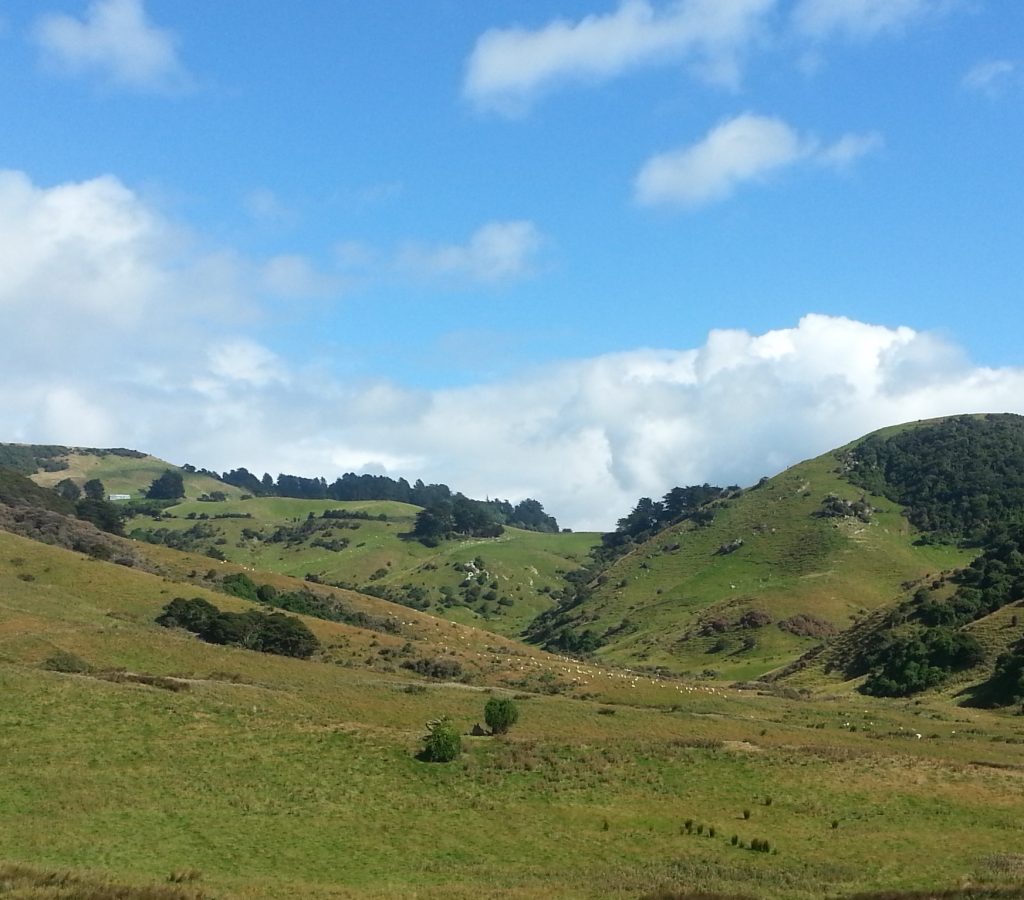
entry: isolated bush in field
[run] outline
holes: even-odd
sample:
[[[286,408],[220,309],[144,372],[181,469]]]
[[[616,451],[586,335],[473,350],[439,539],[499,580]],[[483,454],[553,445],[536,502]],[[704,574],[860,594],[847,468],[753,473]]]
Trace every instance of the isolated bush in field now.
[[[461,736],[450,719],[446,715],[427,723],[428,733],[423,739],[424,747],[421,755],[424,760],[432,762],[449,762],[457,758],[461,752]]]
[[[743,810],[743,817],[745,820],[749,820],[751,816],[751,811],[748,807]]]
[[[71,674],[84,674],[90,672],[91,666],[75,654],[63,650],[59,650],[43,662],[42,668],[52,671]]]
[[[257,586],[248,575],[241,573],[235,573],[224,577],[222,581],[222,589],[227,593],[240,598],[252,601],[260,599]]]
[[[493,698],[488,700],[485,706],[484,716],[486,724],[493,734],[505,734],[517,722],[519,715],[518,709],[513,701],[507,698]]]
[[[731,838],[730,842],[732,846],[737,846],[739,842],[739,836],[734,834]]]

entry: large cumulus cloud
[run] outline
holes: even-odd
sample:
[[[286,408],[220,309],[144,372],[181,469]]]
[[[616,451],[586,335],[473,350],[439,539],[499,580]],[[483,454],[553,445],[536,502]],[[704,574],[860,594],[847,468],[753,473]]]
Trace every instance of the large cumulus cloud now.
[[[566,526],[607,529],[642,495],[659,496],[675,485],[707,481],[745,484],[886,424],[946,414],[979,411],[1024,411],[1024,369],[977,367],[954,343],[927,332],[810,313],[788,327],[755,334],[740,330],[711,331],[699,346],[638,349],[535,368],[493,383],[427,390],[381,380],[350,382],[287,356],[258,337],[260,275],[266,264],[199,249],[194,237],[170,223],[114,178],[41,189],[16,172],[0,174],[0,235],[11,263],[0,268],[0,440],[136,447],[180,463],[332,477],[348,470],[369,470],[445,482],[474,496],[538,497]]]

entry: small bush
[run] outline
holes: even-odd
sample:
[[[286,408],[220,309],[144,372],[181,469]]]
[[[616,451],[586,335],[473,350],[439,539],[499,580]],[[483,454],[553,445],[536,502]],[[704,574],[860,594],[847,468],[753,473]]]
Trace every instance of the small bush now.
[[[517,722],[519,715],[518,709],[511,699],[492,698],[488,700],[485,706],[484,716],[486,724],[493,734],[505,734]]]
[[[747,808],[743,810],[743,816],[744,820],[749,820],[751,816],[751,809]]]
[[[737,846],[739,842],[739,836],[734,834],[731,838],[730,842],[732,846]]]
[[[87,674],[91,669],[90,665],[75,654],[63,650],[59,650],[42,663],[42,668],[52,671],[70,674]]]
[[[461,754],[461,736],[447,715],[440,718],[427,723],[428,733],[423,739],[424,747],[421,756],[425,761],[442,763],[453,761]]]

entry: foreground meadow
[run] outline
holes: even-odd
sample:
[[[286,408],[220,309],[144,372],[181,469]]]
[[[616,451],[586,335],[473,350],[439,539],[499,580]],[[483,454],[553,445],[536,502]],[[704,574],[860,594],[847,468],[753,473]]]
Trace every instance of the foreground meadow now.
[[[0,895],[15,897],[81,897],[52,873],[129,885],[162,885],[160,896],[242,898],[298,897],[640,897],[659,890],[700,890],[769,898],[841,896],[863,891],[988,885],[1011,888],[1024,882],[1024,718],[954,708],[941,698],[925,703],[873,701],[856,695],[784,697],[595,669],[540,654],[520,664],[542,669],[536,689],[508,688],[501,672],[448,684],[357,666],[350,657],[332,662],[293,660],[211,645],[151,623],[175,586],[160,578],[0,534],[0,862]],[[445,713],[468,732],[490,695],[516,696],[521,720],[507,736],[465,737],[463,757],[445,766],[417,760],[425,721]],[[359,652],[369,652],[378,635],[310,619],[322,641],[363,640]],[[92,667],[87,675],[48,670],[57,651],[74,654]],[[9,873],[39,872],[49,888]],[[750,849],[751,841],[768,842],[768,853]],[[479,633],[481,649],[495,637]],[[566,682],[567,670],[586,672]]]

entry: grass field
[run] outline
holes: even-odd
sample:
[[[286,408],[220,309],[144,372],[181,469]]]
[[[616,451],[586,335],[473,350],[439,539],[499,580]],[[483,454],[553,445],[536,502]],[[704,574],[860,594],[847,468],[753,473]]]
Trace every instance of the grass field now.
[[[819,693],[796,699],[577,663],[522,648],[485,632],[408,611],[399,636],[307,619],[329,650],[321,660],[300,661],[210,645],[151,623],[170,595],[205,595],[224,608],[246,604],[177,580],[191,563],[163,549],[164,578],[0,534],[0,861],[41,873],[71,870],[83,878],[224,898],[349,897],[635,898],[659,889],[716,891],[768,898],[815,898],[869,890],[1024,884],[1023,718],[951,707],[943,696],[912,702]],[[506,737],[465,737],[462,759],[447,765],[421,763],[416,757],[426,720],[445,713],[468,731],[495,690],[519,696],[520,722]],[[400,641],[426,652],[454,653],[472,671],[468,683],[437,683],[363,663],[384,645]],[[58,650],[76,654],[94,668],[175,678],[176,690],[45,670],[42,664]],[[58,887],[23,887],[0,869],[0,894],[58,898]],[[768,840],[775,853],[749,850],[754,838]]]

